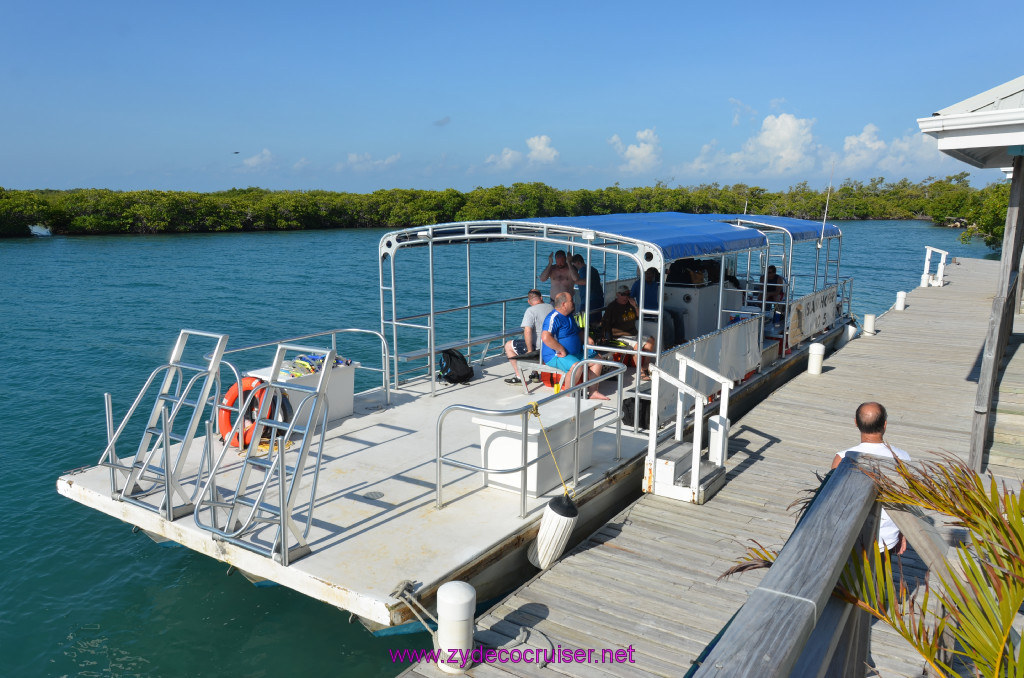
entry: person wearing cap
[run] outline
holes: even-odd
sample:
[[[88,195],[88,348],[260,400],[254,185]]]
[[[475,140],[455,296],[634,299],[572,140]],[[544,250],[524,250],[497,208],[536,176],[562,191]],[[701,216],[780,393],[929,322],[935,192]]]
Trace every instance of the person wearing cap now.
[[[622,285],[617,288],[615,299],[605,308],[604,325],[604,335],[606,340],[621,340],[635,349],[637,342],[637,326],[638,312],[636,302],[631,296],[629,287]],[[653,335],[644,338],[643,350],[649,352],[654,350],[655,344]],[[641,358],[641,372],[644,379],[650,378],[647,369],[648,358]]]

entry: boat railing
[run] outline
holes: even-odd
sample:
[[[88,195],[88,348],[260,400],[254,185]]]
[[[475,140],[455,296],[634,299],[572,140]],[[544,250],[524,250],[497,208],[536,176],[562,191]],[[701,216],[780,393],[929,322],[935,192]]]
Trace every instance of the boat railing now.
[[[381,377],[381,389],[383,396],[383,407],[390,407],[391,402],[390,371],[390,351],[386,338],[380,332],[359,328],[339,328],[273,341],[262,342],[225,351],[224,356],[233,355],[284,344],[292,345],[298,342],[329,336],[331,337],[331,350],[337,355],[341,355],[338,351],[338,335],[351,334],[367,334],[377,338],[380,345],[380,367],[354,362],[353,366],[357,370],[379,373]],[[221,362],[232,374],[240,395],[242,392],[242,383],[243,375],[236,365],[226,359]],[[243,398],[239,397],[235,406],[220,405],[222,409],[226,409],[237,414],[242,412]]]
[[[863,675],[869,652],[871,615],[832,594],[847,563],[875,550],[879,512],[874,481],[851,458],[846,460],[833,472],[810,505],[761,582],[720,635],[695,673],[695,678],[816,676],[821,675]]]
[[[733,380],[678,352],[678,375],[672,375],[658,367],[652,365],[652,402],[658,402],[663,382],[676,388],[674,428],[674,439],[679,446],[683,443],[686,422],[693,402],[693,420],[689,486],[685,488],[676,487],[675,481],[683,469],[674,461],[660,465],[656,451],[659,443],[658,427],[652,425],[649,430],[648,447],[643,487],[645,492],[702,504],[707,498],[701,487],[702,484],[724,480],[729,432],[728,410],[730,391],[736,385]],[[717,385],[712,391],[720,392],[719,413],[709,421],[709,434],[708,458],[711,468],[702,472],[702,459],[704,435],[704,411],[714,393],[698,388],[697,384],[691,382],[689,372],[691,368]]]
[[[621,420],[623,375],[626,369],[621,363],[589,358],[579,362],[584,375],[589,365],[597,364],[609,370],[600,376],[586,379],[579,384],[567,387],[549,396],[516,408],[506,409],[493,409],[457,404],[446,407],[439,415],[436,426],[435,454],[436,472],[436,494],[435,507],[439,510],[444,507],[443,488],[443,466],[450,466],[483,474],[482,486],[486,487],[488,474],[520,474],[520,518],[525,518],[528,491],[527,474],[528,469],[543,460],[548,451],[539,449],[535,459],[529,459],[529,419],[531,415],[539,416],[540,408],[560,400],[573,399],[575,406],[574,429],[568,440],[550,450],[550,454],[557,456],[558,451],[571,445],[573,450],[573,487],[577,487],[579,476],[579,445],[581,440],[592,437],[610,422],[603,422],[588,429],[582,429],[580,414],[583,400],[587,390],[604,381],[612,379],[616,380],[615,421],[616,460],[621,459]],[[450,415],[460,412],[478,416],[520,418],[521,454],[521,464],[511,468],[493,468],[452,458],[444,453],[443,444],[444,425]]]
[[[936,286],[941,287],[944,283],[944,270],[949,252],[941,249],[926,245],[926,249],[923,273],[919,287],[923,287]],[[935,274],[931,274],[931,258],[933,253],[939,254],[940,256]]]
[[[170,521],[192,512],[195,498],[183,489],[182,476],[194,439],[207,410],[212,414],[220,398],[219,370],[228,339],[227,335],[181,329],[168,362],[152,371],[115,431],[113,425],[113,407],[110,393],[104,393],[106,423],[108,442],[97,464],[110,468],[110,491],[113,498],[162,514]],[[153,398],[153,405],[134,456],[121,458],[117,455],[116,445],[140,406],[148,398]],[[191,363],[184,359],[189,339],[196,337],[213,340],[216,348],[204,356],[205,364]],[[211,441],[207,435],[203,443],[202,460],[210,459]],[[191,411],[184,426],[177,425],[182,411]],[[118,474],[124,478],[124,484],[119,488]],[[159,380],[160,385],[154,393],[153,386]]]
[[[522,330],[517,326],[510,328],[508,321],[508,304],[515,302],[526,302],[527,296],[520,296],[459,306],[417,314],[397,317],[384,323],[393,327],[394,362],[393,371],[396,389],[401,376],[412,374],[419,375],[425,374],[434,375],[436,371],[436,355],[446,348],[462,349],[484,344],[479,357],[481,364],[486,357],[491,344],[497,342],[503,344],[505,338]],[[466,313],[466,337],[450,341],[438,341],[437,317],[461,312]],[[479,322],[474,328],[473,311],[501,305],[499,330],[481,332]],[[418,341],[419,348],[400,352],[397,330],[401,327],[425,331],[426,347]],[[418,364],[403,370],[399,369],[398,361],[413,362],[424,358],[427,364]],[[495,323],[493,318],[485,322],[492,328]],[[431,377],[431,393],[434,394],[434,379]],[[426,323],[414,322],[425,319]]]
[[[251,425],[238,415],[229,431],[224,431],[220,451],[210,466],[208,477],[199,486],[193,519],[198,527],[211,533],[214,538],[275,559],[284,566],[312,551],[306,540],[312,524],[320,469],[322,465],[324,436],[318,436],[314,452],[312,443],[317,428],[326,429],[329,409],[327,389],[333,370],[325,368],[318,371],[315,385],[283,381],[281,375],[286,356],[317,351],[315,347],[283,343],[277,345],[269,379],[253,387],[245,398],[238,397],[243,412],[256,411]],[[226,454],[232,448],[244,453],[232,487],[221,487],[217,480],[238,457]],[[299,399],[290,415],[286,411],[286,389]],[[267,527],[276,531],[272,538],[250,538]],[[328,349],[324,361],[325,366],[333,364],[336,356],[334,349]],[[297,507],[305,507],[305,519],[301,527],[296,521]],[[249,479],[254,471],[264,475],[252,484]],[[307,465],[312,466],[311,477],[304,484]],[[308,500],[303,498],[308,490]]]

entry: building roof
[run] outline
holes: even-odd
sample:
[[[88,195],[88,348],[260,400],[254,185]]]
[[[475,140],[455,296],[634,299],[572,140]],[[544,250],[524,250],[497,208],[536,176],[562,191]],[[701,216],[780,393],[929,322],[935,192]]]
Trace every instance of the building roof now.
[[[921,118],[917,121],[922,132],[936,138],[939,150],[957,159],[979,168],[1003,168],[1012,164],[1012,155],[1024,153],[1024,75],[1015,79],[940,110],[929,117]]]

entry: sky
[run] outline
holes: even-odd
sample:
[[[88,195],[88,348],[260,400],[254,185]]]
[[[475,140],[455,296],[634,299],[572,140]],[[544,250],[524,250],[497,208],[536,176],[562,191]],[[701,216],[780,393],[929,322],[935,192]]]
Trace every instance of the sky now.
[[[742,183],[779,191],[804,181],[814,188],[877,177],[918,180],[969,171],[976,187],[1004,179],[998,170],[975,170],[936,151],[935,139],[920,134],[916,119],[1024,74],[1020,32],[1024,2],[869,1],[853,3],[679,2],[307,2],[162,2],[5,0],[0,30],[0,186],[17,189],[103,188],[214,191],[238,187],[365,192],[388,188],[459,189],[538,181],[560,189]]]

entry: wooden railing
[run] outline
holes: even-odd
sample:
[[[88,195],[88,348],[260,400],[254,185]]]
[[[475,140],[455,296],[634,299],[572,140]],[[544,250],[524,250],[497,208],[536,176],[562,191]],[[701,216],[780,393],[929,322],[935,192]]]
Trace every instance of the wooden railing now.
[[[1014,315],[1020,310],[1020,270],[1022,250],[1024,245],[1024,158],[1018,155],[1014,158],[1012,183],[1005,225],[1000,273],[996,294],[994,298],[984,347],[972,422],[969,466],[979,473],[983,471],[984,452],[990,437],[989,425],[991,416],[991,408],[1000,366],[1013,325]]]
[[[854,460],[846,459],[836,469],[794,531],[760,585],[750,596],[696,672],[695,677],[793,678],[811,676],[843,676],[864,675],[870,629],[870,616],[830,595],[855,546],[859,549],[876,548],[879,508],[875,501],[876,487]]]

